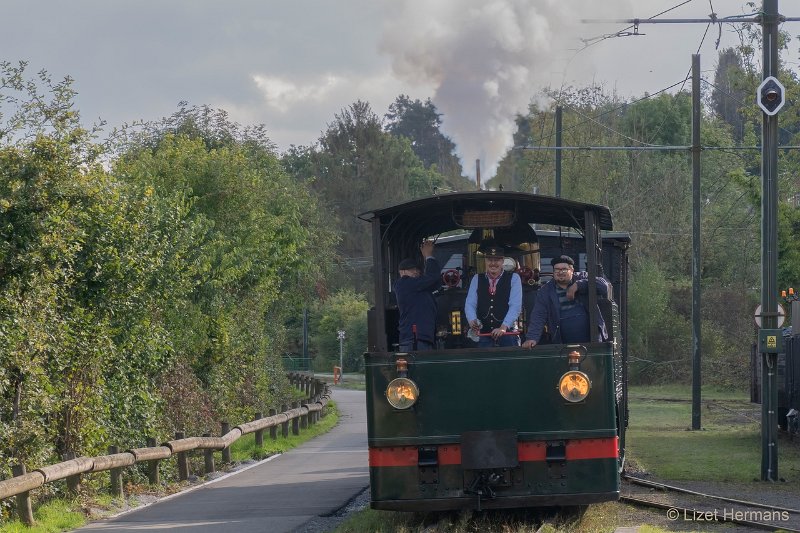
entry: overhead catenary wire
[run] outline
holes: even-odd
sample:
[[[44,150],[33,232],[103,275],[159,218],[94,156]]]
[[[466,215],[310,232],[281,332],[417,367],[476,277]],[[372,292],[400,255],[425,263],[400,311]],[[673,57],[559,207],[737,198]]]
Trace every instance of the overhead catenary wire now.
[[[606,111],[592,117],[582,115],[587,120],[578,123],[562,130],[564,133],[580,127],[590,122],[594,122],[600,124],[598,120],[603,117],[621,110],[642,101],[650,99],[675,87],[684,83],[685,79],[684,79],[653,93],[649,93],[642,97],[625,103]],[[536,142],[540,143],[546,140],[550,141],[554,134],[551,129],[551,134],[546,137],[540,137]],[[574,111],[575,107],[561,102],[557,102],[558,105],[563,105]],[[642,141],[635,141],[644,145],[649,144]]]
[[[608,34],[590,39],[581,39],[584,43],[584,47],[576,51],[572,58],[568,62],[568,64],[581,52],[587,48],[604,40],[611,37],[618,37],[624,35],[632,35],[626,31],[634,27],[634,34],[637,34],[636,31],[637,26],[630,26],[614,34]],[[653,19],[676,9],[691,2],[693,0],[684,0],[684,1],[672,7],[662,11],[649,18]],[[562,105],[562,96],[564,87],[562,82],[562,86],[559,91],[558,95],[555,99],[557,105]],[[670,88],[666,88],[654,94],[648,96],[650,97],[654,96]],[[682,82],[685,83],[685,78]],[[711,11],[713,12],[713,5]],[[550,137],[552,139],[552,133]]]
[[[671,145],[623,146],[550,146],[535,145],[529,146],[515,147],[515,149],[524,150],[542,150],[565,151],[686,151],[694,148],[690,145]],[[718,150],[722,151],[749,150],[761,150],[761,146],[701,146],[701,150]],[[780,150],[795,150],[800,149],[800,145],[786,145],[777,147]]]
[[[693,146],[680,146],[655,145],[628,136],[598,121],[600,117],[627,107],[639,101],[654,97],[657,93],[635,101],[626,103],[613,109],[605,111],[594,118],[588,117],[572,106],[566,105],[577,114],[587,119],[570,127],[566,131],[582,126],[589,122],[594,122],[606,129],[634,143],[640,146],[577,146],[561,147],[529,145],[514,147],[523,150],[603,151],[629,151],[634,152],[657,151],[690,151]],[[709,0],[712,13],[708,19],[696,20],[707,25],[698,46],[698,54],[702,47],[708,34],[711,24],[718,23],[720,30],[723,22],[732,24],[738,22],[746,21],[746,17],[730,17],[718,18],[714,12],[713,5]],[[761,150],[761,146],[700,146],[700,150],[717,150],[730,153],[738,151],[750,151]],[[680,92],[684,89],[692,70],[690,69],[688,74],[679,82],[658,92],[661,93],[680,85]],[[800,146],[779,146],[779,150],[797,150]],[[556,105],[562,105],[560,94]],[[548,141],[552,142],[552,134],[546,137]],[[761,19],[753,17],[753,23]],[[718,226],[713,231],[724,229]],[[719,38],[715,46],[719,48]],[[780,20],[793,20],[784,18]],[[657,131],[650,134],[656,135]]]
[[[721,24],[750,23],[761,23],[761,12],[756,12],[745,15],[740,15],[720,17],[714,12],[713,5],[710,0],[711,13],[706,18],[690,19],[674,19],[656,18],[661,15],[689,3],[690,0],[687,0],[671,8],[651,17],[643,19],[636,18],[632,19],[581,19],[585,23],[622,23],[633,24],[620,32],[582,40],[586,42],[593,41],[577,52],[608,38],[614,37],[629,36],[626,32],[631,28],[638,29],[639,24],[676,23],[704,23],[708,25],[698,47],[698,54],[704,42],[711,24],[719,24],[721,29]],[[788,17],[780,15],[779,22],[800,21],[800,17]],[[659,92],[663,92],[679,84],[682,90],[689,78],[689,73],[682,81]],[[622,105],[617,110],[637,102],[638,100]],[[719,38],[716,43],[717,49],[719,45]],[[649,144],[642,141],[642,144]],[[658,93],[646,97],[651,97]],[[572,127],[580,126],[580,124]]]
[[[614,38],[626,36],[630,36],[627,30],[636,29],[635,25],[631,25],[616,33],[606,34],[592,38],[581,40],[586,44],[579,52],[598,43],[610,38]],[[686,0],[649,18],[653,19],[691,2],[693,0]]]

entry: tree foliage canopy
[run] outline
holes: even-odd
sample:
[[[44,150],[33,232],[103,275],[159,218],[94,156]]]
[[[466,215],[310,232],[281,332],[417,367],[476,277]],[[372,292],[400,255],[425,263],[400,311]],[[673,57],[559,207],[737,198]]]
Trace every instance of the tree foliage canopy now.
[[[34,81],[26,81],[25,65],[3,64],[0,79],[0,233],[0,475],[9,476],[12,458],[36,466],[51,462],[69,449],[81,455],[102,454],[110,442],[127,447],[142,446],[146,435],[164,439],[179,429],[199,433],[216,428],[220,415],[237,421],[286,401],[289,393],[279,358],[286,345],[285,321],[310,301],[332,262],[338,233],[323,221],[315,193],[286,174],[262,129],[241,128],[221,112],[204,107],[184,107],[164,121],[123,128],[107,146],[94,141],[93,133],[82,128],[72,105],[71,79],[52,85],[44,72]]]

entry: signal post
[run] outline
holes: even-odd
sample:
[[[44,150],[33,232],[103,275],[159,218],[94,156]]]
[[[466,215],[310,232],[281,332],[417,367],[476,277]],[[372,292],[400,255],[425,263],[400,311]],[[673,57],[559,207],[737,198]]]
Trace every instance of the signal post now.
[[[785,91],[776,77],[779,71],[779,24],[778,0],[763,0],[761,19],[763,40],[762,45],[763,81],[759,87],[756,96],[758,105],[763,110],[762,133],[761,259],[762,275],[761,300],[762,328],[759,332],[759,350],[761,354],[762,376],[761,401],[762,411],[761,440],[762,446],[761,479],[765,481],[778,481],[777,418],[778,389],[777,384],[777,357],[783,340],[782,333],[778,326],[778,307],[777,266],[778,262],[777,229],[778,189],[777,176],[778,123],[777,114],[784,105]]]

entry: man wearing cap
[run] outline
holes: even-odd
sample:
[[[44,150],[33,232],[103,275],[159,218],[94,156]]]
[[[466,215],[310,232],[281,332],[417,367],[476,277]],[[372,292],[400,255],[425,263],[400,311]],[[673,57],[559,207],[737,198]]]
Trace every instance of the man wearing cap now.
[[[588,291],[588,277],[585,272],[575,273],[573,259],[565,255],[551,259],[553,270],[553,279],[538,290],[534,306],[530,314],[527,333],[523,347],[532,348],[541,342],[545,326],[549,335],[551,343],[580,343],[592,340],[606,340],[608,336],[602,316],[598,308],[597,312],[599,332],[594,336],[589,335],[590,323],[587,305],[584,301],[576,299],[576,295],[586,295]],[[610,293],[610,283],[599,275],[596,279],[597,294],[608,298]]]
[[[476,274],[471,280],[465,304],[465,315],[470,326],[476,333],[491,334],[479,337],[478,347],[498,346],[519,346],[519,336],[504,334],[514,326],[522,307],[522,285],[518,273],[503,271],[505,250],[493,241],[486,241],[479,249],[485,256],[486,270],[485,274]]]
[[[419,247],[425,262],[424,274],[415,260],[408,258],[401,261],[398,267],[400,276],[393,285],[399,311],[399,350],[405,352],[413,350],[431,350],[434,346],[435,336],[436,302],[432,293],[442,285],[439,262],[433,256],[434,244],[430,241],[426,241]]]

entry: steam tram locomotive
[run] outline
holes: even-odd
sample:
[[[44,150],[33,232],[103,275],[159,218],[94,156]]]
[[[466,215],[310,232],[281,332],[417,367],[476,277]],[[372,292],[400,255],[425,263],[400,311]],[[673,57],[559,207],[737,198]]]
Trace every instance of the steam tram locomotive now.
[[[613,232],[611,215],[607,207],[526,193],[495,191],[476,191],[427,197],[360,215],[372,225],[375,305],[369,312],[368,351],[365,356],[371,505],[375,509],[413,511],[579,505],[618,499],[619,476],[624,460],[627,413],[626,365],[627,233]],[[537,290],[552,274],[549,259],[565,254],[575,258],[576,270],[586,270],[591,288],[602,274],[613,286],[613,300],[588,291],[591,328],[596,331],[598,306],[611,336],[608,342],[592,342],[581,345],[539,344],[532,349],[517,347],[479,348],[467,335],[469,329],[463,311],[470,278],[485,269],[479,243],[490,237],[506,248],[505,270],[518,272],[523,282],[523,309],[518,323],[521,335]],[[435,350],[398,352],[398,312],[392,289],[400,260],[419,254],[419,244],[425,239],[436,240],[435,256],[442,266],[442,287],[437,292],[437,345]]]

